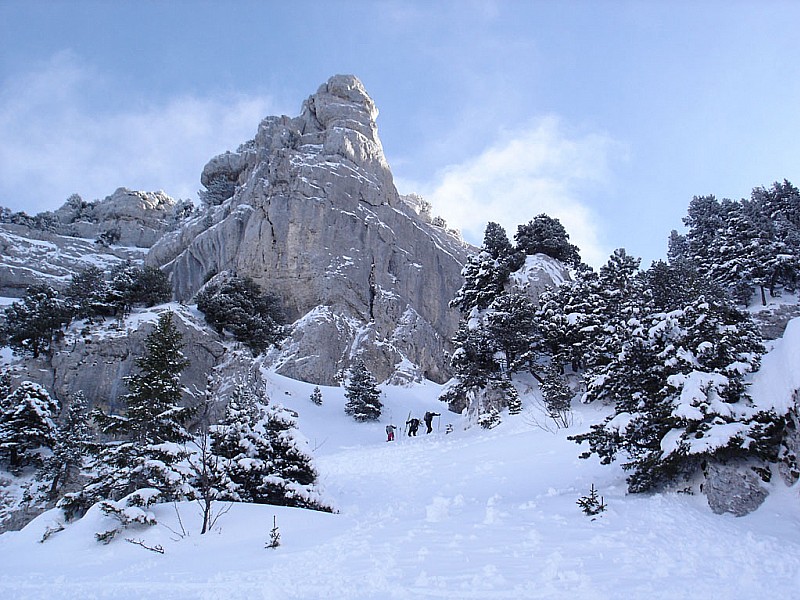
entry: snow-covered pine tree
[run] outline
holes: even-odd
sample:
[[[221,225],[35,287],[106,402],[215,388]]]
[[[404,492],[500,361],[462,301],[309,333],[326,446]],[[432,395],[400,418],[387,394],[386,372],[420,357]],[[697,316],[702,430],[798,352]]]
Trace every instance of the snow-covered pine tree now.
[[[630,319],[627,338],[620,353],[589,384],[588,396],[607,398],[615,403],[615,413],[586,433],[571,438],[580,443],[587,442],[590,448],[582,457],[597,454],[606,465],[622,452],[629,460],[622,466],[631,472],[628,481],[630,492],[639,492],[657,488],[682,477],[696,473],[704,460],[773,456],[778,452],[775,431],[781,417],[752,410],[745,390],[744,377],[757,369],[763,348],[755,328],[748,315],[719,299],[707,300],[701,297],[687,307],[667,313],[654,313],[640,319]]]
[[[375,421],[379,419],[383,408],[380,399],[380,391],[377,386],[377,382],[361,359],[357,359],[351,367],[345,389],[345,396],[347,400],[344,407],[345,413],[351,416],[357,421],[361,422],[368,421]]]
[[[134,271],[134,278],[132,294],[134,303],[150,307],[171,301],[172,296],[172,286],[166,274],[157,267],[149,266],[145,266]]]
[[[494,300],[486,314],[485,325],[486,332],[493,342],[493,347],[504,355],[507,371],[511,373],[532,368],[540,342],[536,318],[536,306],[526,294],[512,293],[503,293]]]
[[[110,280],[108,284],[108,290],[107,303],[111,308],[114,315],[121,319],[125,317],[131,310],[134,304],[135,299],[135,295],[134,291],[137,277],[137,267],[133,265],[130,261],[114,266],[110,274]]]
[[[500,225],[490,222],[485,229],[483,245],[478,255],[470,257],[462,272],[464,283],[450,303],[450,307],[457,307],[463,315],[468,315],[475,308],[483,311],[501,294],[510,274],[520,268],[524,262],[524,254],[515,250],[509,241],[505,231]]]
[[[220,423],[211,428],[212,452],[221,457],[220,467],[227,473],[229,486],[222,493],[222,497],[230,500],[301,507],[319,510],[331,510],[321,502],[314,487],[317,475],[310,455],[305,449],[291,415],[280,406],[265,407],[259,402],[260,398],[252,389],[242,384],[237,384]]]
[[[540,214],[525,225],[519,225],[515,237],[517,249],[527,255],[541,253],[556,259],[569,266],[577,268],[581,261],[578,248],[574,245],[569,243],[569,236],[560,221],[545,214]]]
[[[191,408],[180,406],[182,391],[180,376],[188,363],[181,350],[183,346],[182,335],[175,324],[173,312],[165,312],[159,318],[154,329],[145,340],[145,354],[135,360],[139,372],[124,379],[130,393],[122,397],[126,407],[126,414],[122,416],[94,413],[105,434],[127,437],[133,441],[149,444],[186,441],[190,437],[184,428],[184,424],[192,414]]]
[[[25,354],[30,353],[34,358],[38,358],[40,354],[49,352],[54,341],[64,325],[68,323],[70,319],[69,311],[54,289],[44,284],[38,284],[28,288],[25,296],[20,302],[14,302],[5,309],[5,319],[4,332],[8,345],[16,351]]]
[[[208,284],[197,296],[197,308],[204,313],[206,322],[221,334],[226,331],[230,332],[235,338],[248,346],[255,355],[262,352],[272,345],[278,344],[286,335],[286,328],[281,325],[283,318],[282,312],[278,298],[263,292],[256,282],[250,278],[232,277],[219,284]]]
[[[81,514],[93,504],[102,499],[117,500],[141,488],[153,488],[159,491],[162,499],[169,500],[182,497],[188,489],[184,487],[186,475],[178,466],[188,455],[184,445],[191,437],[183,426],[194,411],[189,408],[180,406],[181,397],[180,374],[189,363],[182,354],[182,336],[175,325],[172,312],[165,312],[159,318],[154,329],[145,340],[146,353],[135,361],[140,372],[125,379],[129,392],[123,397],[126,407],[126,415],[107,415],[98,410],[91,414],[104,434],[120,437],[123,441],[106,443],[101,449],[95,468],[96,476],[79,492],[66,495],[59,504],[70,517]]]
[[[267,441],[271,450],[270,473],[263,483],[260,494],[265,503],[302,507],[330,511],[328,507],[323,504],[315,487],[317,472],[313,465],[313,459],[305,439],[297,430],[294,416],[280,405],[270,404],[266,410],[264,425]]]
[[[62,416],[56,430],[51,455],[46,458],[40,472],[40,478],[50,482],[49,499],[55,499],[61,490],[76,482],[80,474],[93,441],[92,433],[89,425],[87,411],[87,403],[83,392],[79,391],[73,395],[68,406],[62,410]]]
[[[73,275],[64,293],[64,301],[73,315],[78,318],[89,318],[99,315],[110,314],[111,308],[108,302],[108,285],[105,279],[105,275],[99,267],[93,265],[88,267],[79,273]]]
[[[17,471],[28,464],[41,462],[40,451],[44,448],[52,448],[55,442],[56,427],[55,420],[60,405],[41,385],[24,380],[16,390],[9,394],[2,403],[3,412],[0,416],[0,454],[7,463],[11,471]]]
[[[760,288],[762,303],[766,303],[766,291],[773,295],[783,288],[795,291],[800,267],[800,194],[790,182],[774,183],[771,189],[759,188],[754,189],[749,200],[736,201],[725,199],[719,201],[712,196],[695,197],[690,204],[684,222],[688,229],[683,250],[684,257],[694,264],[700,274],[725,287],[738,302],[747,305],[755,288]]]
[[[551,361],[544,370],[540,389],[547,414],[557,427],[566,428],[572,424],[571,411],[571,404],[574,394],[569,386],[563,373],[563,366],[556,362]]]
[[[323,399],[321,391],[319,387],[316,385],[311,394],[310,397],[311,402],[318,406],[322,405]]]
[[[0,414],[5,413],[7,407],[6,402],[7,398],[11,395],[12,389],[12,381],[10,373],[3,369],[0,373]]]

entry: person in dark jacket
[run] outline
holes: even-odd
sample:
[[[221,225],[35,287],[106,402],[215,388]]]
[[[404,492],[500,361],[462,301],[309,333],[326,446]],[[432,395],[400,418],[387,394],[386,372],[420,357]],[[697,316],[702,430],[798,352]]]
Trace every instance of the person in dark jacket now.
[[[441,414],[429,411],[424,414],[424,419],[427,429],[426,434],[432,433],[432,420],[435,416],[439,416]]]
[[[420,420],[416,418],[412,418],[405,423],[408,427],[408,436],[416,436],[417,432],[420,422]]]

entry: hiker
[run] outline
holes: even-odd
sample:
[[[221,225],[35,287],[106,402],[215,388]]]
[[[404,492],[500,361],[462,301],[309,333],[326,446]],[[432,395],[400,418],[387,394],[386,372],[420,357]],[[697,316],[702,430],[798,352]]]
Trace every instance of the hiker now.
[[[387,443],[388,442],[394,441],[395,437],[395,432],[396,428],[394,425],[390,424],[386,426],[387,439]]]
[[[424,416],[424,420],[427,428],[426,434],[430,434],[432,431],[432,419],[436,416],[440,416],[440,414],[438,413],[427,411]]]
[[[412,418],[405,423],[408,425],[408,436],[416,436],[417,432],[420,422],[420,420],[416,418]]]
[[[452,424],[447,424],[445,432],[447,434],[453,432],[453,428]]]

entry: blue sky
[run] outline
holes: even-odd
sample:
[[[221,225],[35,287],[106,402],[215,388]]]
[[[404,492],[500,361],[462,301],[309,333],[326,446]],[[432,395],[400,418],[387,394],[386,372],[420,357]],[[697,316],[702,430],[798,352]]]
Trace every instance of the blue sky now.
[[[692,195],[744,198],[752,188],[785,178],[800,185],[800,51],[796,40],[800,17],[800,2],[683,2],[321,1],[112,2],[4,0],[0,4],[0,204],[31,213],[56,208],[73,192],[90,201],[111,194],[116,187],[165,191],[175,197],[196,199],[201,169],[208,159],[252,137],[262,116],[299,113],[301,102],[333,73],[356,73],[380,109],[379,132],[400,193],[419,192],[469,241],[479,244],[487,221],[498,221],[513,235],[518,225],[543,212],[561,219],[588,262],[599,266],[616,246],[649,262],[665,256],[668,231],[678,229]]]

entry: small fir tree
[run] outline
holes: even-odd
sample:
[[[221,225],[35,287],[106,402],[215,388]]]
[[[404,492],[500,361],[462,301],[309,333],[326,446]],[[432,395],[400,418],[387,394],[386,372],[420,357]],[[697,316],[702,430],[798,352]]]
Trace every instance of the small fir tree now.
[[[280,534],[279,529],[276,522],[276,516],[273,516],[273,527],[270,531],[270,538],[269,543],[265,546],[268,548],[275,549],[280,546]]]
[[[382,407],[380,400],[380,392],[377,387],[377,382],[374,377],[368,370],[362,360],[357,360],[351,369],[349,378],[345,388],[345,396],[347,400],[345,407],[345,413],[352,416],[358,422],[375,421],[380,418]]]
[[[96,412],[96,419],[103,428],[104,433],[125,436],[134,441],[153,444],[165,442],[184,442],[190,437],[183,426],[191,415],[191,408],[180,406],[182,394],[180,374],[189,364],[181,351],[183,346],[182,335],[175,324],[172,312],[166,312],[160,316],[154,329],[145,339],[146,353],[135,361],[140,372],[124,379],[130,393],[122,397],[126,405],[126,414],[122,416],[108,416]]]
[[[315,489],[317,474],[310,454],[307,450],[291,415],[280,406],[265,406],[260,402],[261,398],[248,386],[237,384],[221,422],[211,428],[212,452],[221,458],[220,466],[230,482],[223,491],[221,497],[229,500],[299,507],[330,511],[321,501]]]
[[[311,394],[310,398],[311,402],[318,406],[321,406],[323,402],[322,394],[320,388],[316,385]]]
[[[606,505],[602,496],[599,496],[598,492],[593,483],[588,494],[580,498],[576,503],[582,510],[585,515],[595,517],[606,510]]]
[[[574,394],[570,388],[563,374],[563,366],[553,361],[544,369],[543,380],[540,384],[540,389],[548,417],[559,427],[564,428],[569,427],[572,421],[571,416],[571,404]]]

